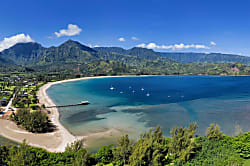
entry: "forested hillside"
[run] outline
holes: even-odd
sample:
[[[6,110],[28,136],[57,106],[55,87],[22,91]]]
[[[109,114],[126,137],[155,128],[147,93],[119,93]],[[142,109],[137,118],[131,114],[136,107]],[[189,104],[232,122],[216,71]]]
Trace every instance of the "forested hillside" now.
[[[151,49],[141,48],[135,47],[131,49],[126,50],[122,48],[118,47],[96,47],[95,50],[108,53],[110,54],[129,55],[135,56],[145,60],[154,60],[159,59],[163,60],[172,61],[183,63],[211,63],[215,64],[236,63],[241,63],[246,65],[250,65],[250,57],[237,55],[230,54],[212,53],[207,54],[205,53],[195,53],[189,52],[185,53],[171,52],[155,52]]]
[[[186,63],[210,63],[219,64],[228,63],[232,63],[236,62],[244,64],[249,66],[250,64],[250,57],[243,56],[237,55],[228,54],[214,53],[208,53],[210,54],[202,53],[159,53],[161,56],[173,59],[177,61],[177,62]]]
[[[141,48],[136,47],[128,50],[117,47],[104,47],[92,48],[85,46],[78,42],[69,40],[57,47],[52,47],[46,48],[37,43],[19,43],[10,48],[5,50],[0,53],[0,70],[3,72],[15,69],[18,71],[47,72],[51,72],[66,73],[89,76],[94,75],[110,75],[133,74],[199,74],[246,75],[250,75],[250,67],[248,66],[250,62],[250,57],[239,56],[237,55],[216,54],[182,53],[162,53],[156,52],[151,49]]]

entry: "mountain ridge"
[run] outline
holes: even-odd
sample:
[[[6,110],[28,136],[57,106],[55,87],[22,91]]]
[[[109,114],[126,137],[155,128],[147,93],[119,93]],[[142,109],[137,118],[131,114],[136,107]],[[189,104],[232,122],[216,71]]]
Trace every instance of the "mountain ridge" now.
[[[100,58],[108,59],[108,54],[112,54],[114,56],[134,56],[134,58],[145,60],[158,60],[175,61],[181,63],[213,63],[217,64],[224,63],[233,63],[238,62],[250,66],[250,57],[239,55],[232,54],[214,53],[205,54],[207,53],[182,52],[157,52],[152,49],[142,48],[138,47],[134,47],[129,49],[125,49],[121,47],[99,47],[91,48],[80,43],[81,42],[71,40],[67,40],[67,41],[63,43],[58,46],[52,46],[47,48],[38,43],[34,42],[22,43],[18,43],[11,47],[0,52],[0,61],[3,62],[3,58],[6,58],[18,64],[22,64],[33,63],[40,58],[44,59],[45,55],[48,59],[48,55],[44,51],[52,52],[55,54],[57,54],[59,50],[64,51],[71,50],[67,53],[76,54],[74,55],[79,56],[82,54],[86,54],[90,53],[93,57]],[[62,60],[65,60],[65,57],[60,59]],[[117,58],[111,58],[111,61]],[[56,57],[59,58],[60,60],[59,56]]]
[[[170,74],[188,73],[205,74],[209,73],[214,74],[233,73],[234,63],[241,63],[236,67],[241,71],[245,71],[241,74],[246,74],[250,73],[246,65],[250,65],[250,57],[235,55],[222,54],[214,53],[210,54],[198,53],[170,53],[156,52],[151,49],[135,47],[130,49],[126,49],[119,47],[99,47],[91,48],[73,40],[69,40],[56,47],[54,46],[46,48],[41,45],[41,44],[33,42],[27,43],[19,43],[1,52],[0,53],[0,65],[16,65],[30,68],[36,71],[45,71],[79,73],[88,73],[111,74],[124,73],[143,74],[147,73]],[[208,66],[207,68],[203,66]]]

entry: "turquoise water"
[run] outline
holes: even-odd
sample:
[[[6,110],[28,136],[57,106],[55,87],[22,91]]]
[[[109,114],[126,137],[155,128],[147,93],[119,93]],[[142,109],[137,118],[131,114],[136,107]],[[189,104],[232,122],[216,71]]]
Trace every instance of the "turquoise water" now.
[[[87,106],[68,107],[60,109],[60,121],[69,131],[76,135],[85,135],[90,133],[105,132],[112,128],[120,132],[120,136],[127,132],[133,138],[137,139],[139,135],[150,128],[161,124],[165,135],[169,135],[170,129],[175,126],[186,126],[191,122],[198,122],[198,128],[197,134],[204,135],[206,129],[210,123],[216,123],[220,125],[223,132],[229,135],[233,135],[235,131],[235,126],[239,125],[244,132],[250,130],[250,77],[231,77],[209,76],[148,76],[146,77],[125,77],[105,78],[91,79],[65,83],[55,85],[48,89],[47,93],[57,105],[61,105],[78,103],[83,100],[88,100],[91,104]],[[111,143],[115,140],[108,138],[101,138],[101,144]],[[111,86],[115,90],[110,90]]]

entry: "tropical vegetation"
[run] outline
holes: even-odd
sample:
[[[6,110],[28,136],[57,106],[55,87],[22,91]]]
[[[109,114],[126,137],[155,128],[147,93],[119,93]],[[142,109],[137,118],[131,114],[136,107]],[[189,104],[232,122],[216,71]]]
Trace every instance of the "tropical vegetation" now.
[[[52,47],[46,48],[37,43],[19,43],[10,48],[0,52],[0,72],[16,72],[45,74],[59,74],[62,78],[65,75],[73,75],[73,77],[105,75],[138,74],[163,74],[167,75],[172,74],[195,74],[226,75],[250,75],[250,57],[215,53],[211,54],[197,53],[164,53],[156,52],[150,49],[136,47],[131,49],[126,50],[118,47],[100,47],[92,48],[85,46],[78,42],[69,40],[57,47]]]
[[[44,112],[39,110],[40,111],[32,111],[28,109],[19,109],[15,115],[14,111],[10,117],[10,119],[14,121],[18,125],[19,125],[25,129],[30,132],[38,132],[36,133],[47,132],[50,128],[50,124],[48,118],[47,113]]]
[[[206,136],[199,136],[195,135],[197,126],[194,122],[187,127],[176,127],[171,130],[171,137],[164,137],[160,126],[141,135],[137,141],[130,140],[127,134],[120,138],[115,145],[102,146],[96,153],[89,153],[83,146],[85,141],[79,140],[68,145],[63,153],[52,153],[40,148],[28,146],[25,141],[18,146],[14,145],[0,145],[0,165],[16,165],[20,166],[25,165],[67,165],[86,166],[90,165],[105,166],[120,166],[124,165],[137,166],[151,166],[182,165],[191,166],[189,165],[206,166],[239,166],[248,164],[250,157],[250,132],[242,133],[238,136],[232,137],[225,135],[219,130],[219,126],[213,124],[207,129]]]

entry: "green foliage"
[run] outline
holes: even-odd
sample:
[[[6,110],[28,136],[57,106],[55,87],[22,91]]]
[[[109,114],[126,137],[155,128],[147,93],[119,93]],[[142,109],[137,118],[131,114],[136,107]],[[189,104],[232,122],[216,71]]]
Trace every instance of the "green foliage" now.
[[[142,134],[140,139],[134,144],[132,144],[128,136],[124,136],[119,139],[115,148],[111,145],[102,147],[95,153],[90,154],[87,150],[82,147],[84,141],[80,140],[76,141],[70,144],[66,147],[65,152],[59,153],[52,153],[40,148],[37,148],[29,146],[24,142],[18,146],[14,145],[0,145],[0,165],[18,166],[35,165],[57,165],[80,166],[90,166],[94,165],[119,166],[125,165],[136,166],[161,166],[166,165],[207,166],[240,166],[244,164],[246,165],[249,163],[247,159],[250,153],[249,144],[250,132],[244,133],[236,137],[225,136],[219,139],[210,139],[204,136],[194,137],[196,131],[197,125],[193,122],[188,128],[176,127],[171,130],[171,137],[164,137],[159,126],[154,130],[152,128],[149,132]]]
[[[0,145],[0,165],[6,165],[7,164],[8,158],[7,159],[9,151],[9,147],[8,147],[4,145]]]
[[[250,164],[250,159],[246,160],[245,159],[244,166],[249,166]]]
[[[197,125],[196,123],[191,123],[188,128],[176,127],[171,130],[171,140],[169,144],[169,150],[171,157],[173,157],[174,160],[179,160],[180,163],[184,163],[189,160],[194,153],[195,153],[197,145],[196,144],[194,140],[194,134],[196,133]]]
[[[221,133],[219,125],[215,124],[217,125],[213,124],[210,124],[210,128],[209,126],[206,131],[206,136],[209,138],[207,139],[214,140],[223,138],[222,131]]]
[[[32,110],[36,110],[40,107],[36,104],[30,104],[29,106]]]
[[[27,165],[34,166],[38,165],[37,160],[36,152],[35,154],[34,151],[32,151],[30,147],[26,144],[25,139],[24,141],[21,145],[20,143],[20,147],[14,147],[10,148],[9,153],[9,157],[7,163],[8,165],[13,166],[25,166]]]
[[[157,166],[164,165],[165,161],[165,157],[168,150],[166,141],[162,134],[162,131],[159,125],[153,132],[152,128],[148,133],[144,133],[134,146],[133,151],[129,159],[129,161],[130,165],[139,166],[148,166],[152,165],[153,166]]]
[[[70,144],[69,143],[65,149],[65,152],[76,152],[80,150],[83,146],[83,140],[81,139],[82,140],[77,140]]]
[[[126,135],[122,137],[118,140],[117,145],[114,150],[115,150],[115,156],[116,160],[121,161],[120,164],[127,164],[128,162],[129,156],[131,155],[132,151],[132,145],[130,140],[129,139],[128,135]]]
[[[86,149],[80,148],[82,149],[80,149],[76,152],[73,153],[73,156],[71,161],[73,166],[88,166],[88,165],[90,166],[96,164],[96,163],[95,159],[91,156],[92,155],[88,153]]]
[[[246,132],[248,133],[244,133],[238,136],[233,138],[232,143],[233,146],[236,152],[240,154],[240,156],[246,159],[250,159],[250,132]]]
[[[208,166],[239,166],[243,164],[243,159],[239,157],[241,156],[239,154],[235,153],[233,148],[231,144],[227,144],[222,140],[209,140],[208,138],[204,137],[200,137],[196,139],[196,143],[200,144],[200,150],[196,152],[196,153],[195,157],[186,163],[186,165]]]
[[[101,147],[95,155],[96,161],[98,161],[98,163],[102,164],[106,164],[110,163],[114,160],[114,156],[112,150],[112,146],[114,145],[108,145],[110,146],[105,146]]]
[[[21,109],[19,110],[18,110],[16,115],[14,114],[11,115],[11,120],[15,121],[18,124],[16,125],[20,125],[27,130],[31,132],[45,132],[49,130],[49,123],[47,114],[41,111],[31,111],[27,109]]]

